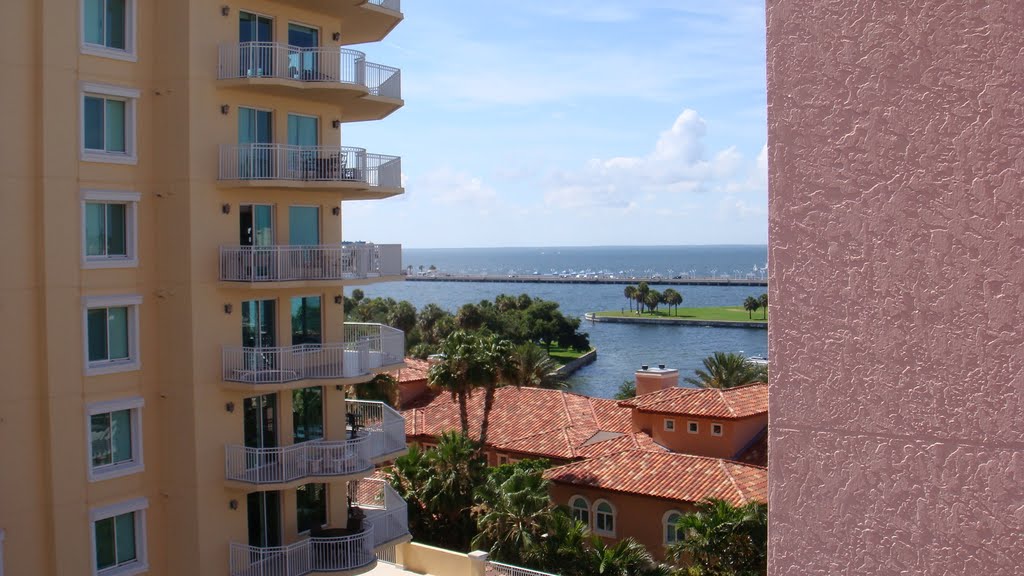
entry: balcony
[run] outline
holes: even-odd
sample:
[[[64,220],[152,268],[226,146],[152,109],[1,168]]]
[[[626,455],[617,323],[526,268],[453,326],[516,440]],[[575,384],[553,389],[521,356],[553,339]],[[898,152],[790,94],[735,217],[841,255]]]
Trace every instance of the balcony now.
[[[343,192],[345,199],[380,199],[402,194],[401,157],[367,153],[365,149],[339,146],[301,146],[281,144],[220,145],[218,178],[222,187],[239,188],[304,188]]]
[[[311,537],[287,546],[262,548],[236,543],[230,544],[230,576],[302,576],[316,572],[346,572],[370,567],[377,561],[373,549],[374,531],[372,525],[355,534],[336,537]]]
[[[255,448],[238,445],[228,445],[225,450],[225,478],[229,484],[247,488],[253,486],[270,486],[280,489],[320,479],[341,479],[354,476],[360,477],[372,471],[375,464],[393,459],[406,452],[405,422],[400,413],[380,402],[346,400],[346,406],[354,425],[346,427],[347,440],[313,440],[288,446],[265,448]],[[378,504],[392,502],[397,506],[398,501],[390,497],[381,496]],[[390,527],[380,535],[391,534],[394,530]]]
[[[400,367],[404,361],[405,340],[403,331],[379,324],[344,323],[344,342],[319,344],[306,344],[284,347],[259,347],[225,346],[222,351],[222,377],[224,381],[242,384],[247,388],[271,391],[288,388],[283,384],[319,379],[354,379],[353,384],[374,373]]]
[[[373,547],[377,548],[395,545],[397,540],[406,539],[410,536],[408,527],[407,504],[391,486],[387,481],[380,479],[364,479],[349,483],[349,496],[353,504],[365,513],[364,525],[369,525],[373,530]]]
[[[342,42],[346,44],[356,44],[368,42],[378,42],[387,36],[403,19],[400,0],[279,0],[280,2],[329,15],[340,19]]]
[[[229,282],[244,282],[263,285],[279,282],[314,281],[346,281],[353,283],[400,276],[402,270],[401,245],[358,244],[306,246],[273,245],[269,246],[221,246],[219,280]]]
[[[401,71],[396,68],[366,61],[365,54],[357,50],[333,47],[302,48],[276,42],[245,42],[232,44],[223,44],[219,47],[218,80],[222,86],[240,88],[276,96],[309,98],[325,103],[343,107],[342,118],[345,122],[375,120],[386,117],[403,105],[401,93]]]

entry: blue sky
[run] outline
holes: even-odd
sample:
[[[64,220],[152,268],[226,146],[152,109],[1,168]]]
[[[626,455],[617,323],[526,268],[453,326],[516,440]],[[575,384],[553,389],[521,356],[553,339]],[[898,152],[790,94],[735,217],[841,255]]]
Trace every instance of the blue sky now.
[[[405,20],[381,43],[361,46],[370,61],[401,67],[405,106],[384,121],[343,125],[343,143],[402,157],[406,195],[388,200],[347,202],[343,213],[344,239],[403,244],[411,248],[448,247],[721,244],[762,244],[767,242],[766,111],[763,1],[609,0],[405,0]]]

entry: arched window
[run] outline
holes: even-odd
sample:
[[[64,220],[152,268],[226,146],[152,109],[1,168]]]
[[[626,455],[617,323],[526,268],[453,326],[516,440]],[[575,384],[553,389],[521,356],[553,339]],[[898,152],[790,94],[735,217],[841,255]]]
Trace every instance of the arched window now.
[[[575,519],[580,521],[588,527],[590,526],[590,508],[589,503],[583,496],[575,496],[570,499],[570,506],[571,516]]]
[[[595,506],[595,532],[599,534],[610,536],[614,536],[615,528],[615,513],[614,509],[610,503],[604,500],[599,500]]]
[[[670,545],[679,541],[682,533],[682,531],[677,528],[677,524],[683,515],[678,511],[672,510],[663,515],[663,537],[665,545]]]

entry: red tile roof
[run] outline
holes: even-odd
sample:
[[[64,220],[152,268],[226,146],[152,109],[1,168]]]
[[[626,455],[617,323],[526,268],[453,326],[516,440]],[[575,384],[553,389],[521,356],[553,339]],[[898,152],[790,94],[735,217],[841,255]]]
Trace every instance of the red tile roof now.
[[[635,408],[642,412],[729,419],[743,418],[768,413],[768,384],[756,383],[738,387],[725,389],[686,388],[674,387],[645,394],[629,400],[619,402],[619,406]]]
[[[719,498],[738,506],[751,501],[767,502],[767,468],[721,459],[668,452],[633,450],[588,459],[549,469],[543,476],[553,482],[686,502],[698,502],[706,498]]]
[[[662,449],[648,439],[639,439],[632,433],[630,409],[618,406],[616,401],[548,389],[504,387],[496,391],[488,435],[488,444],[495,449],[566,460],[609,451],[617,447],[618,451],[630,449]],[[460,429],[459,406],[447,393],[442,393],[424,407],[404,411],[407,436],[411,438],[428,436],[435,437],[446,431]],[[474,394],[469,401],[470,431],[472,436],[478,437],[484,395],[481,391]],[[613,434],[595,437],[600,431]],[[609,446],[600,446],[615,441]]]
[[[400,383],[424,380],[428,379],[428,373],[430,366],[429,361],[407,357],[405,360],[406,367],[390,373]]]

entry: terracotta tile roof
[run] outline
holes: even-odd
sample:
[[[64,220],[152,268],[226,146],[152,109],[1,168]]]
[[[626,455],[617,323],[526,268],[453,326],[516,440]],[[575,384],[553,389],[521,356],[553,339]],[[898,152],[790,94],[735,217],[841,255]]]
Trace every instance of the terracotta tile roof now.
[[[424,380],[427,379],[430,366],[429,361],[407,357],[405,360],[405,368],[388,373],[392,376],[400,383]]]
[[[739,452],[734,459],[740,462],[762,466],[767,466],[768,458],[767,427],[766,427],[744,447]]]
[[[620,406],[635,408],[642,412],[731,419],[748,417],[768,413],[768,384],[756,383],[722,390],[718,389],[688,388],[672,387],[642,395],[632,399],[618,402]]]
[[[767,468],[721,459],[668,452],[634,450],[593,458],[549,469],[544,473],[544,477],[554,482],[686,502],[697,502],[710,497],[723,499],[735,505],[754,501],[767,502]]]
[[[603,431],[632,436],[630,409],[618,406],[616,401],[589,397],[561,391],[535,388],[504,387],[497,390],[490,418],[488,444],[494,448],[551,458],[566,459],[582,457],[584,452],[594,452],[597,448],[583,449],[585,444],[599,432]],[[441,393],[426,406],[404,411],[407,437],[439,436],[443,431],[460,429],[459,406],[447,393]],[[481,391],[474,394],[469,400],[470,431],[472,436],[478,437],[484,395]],[[648,447],[652,444],[634,440],[634,445],[620,448],[629,449]]]

